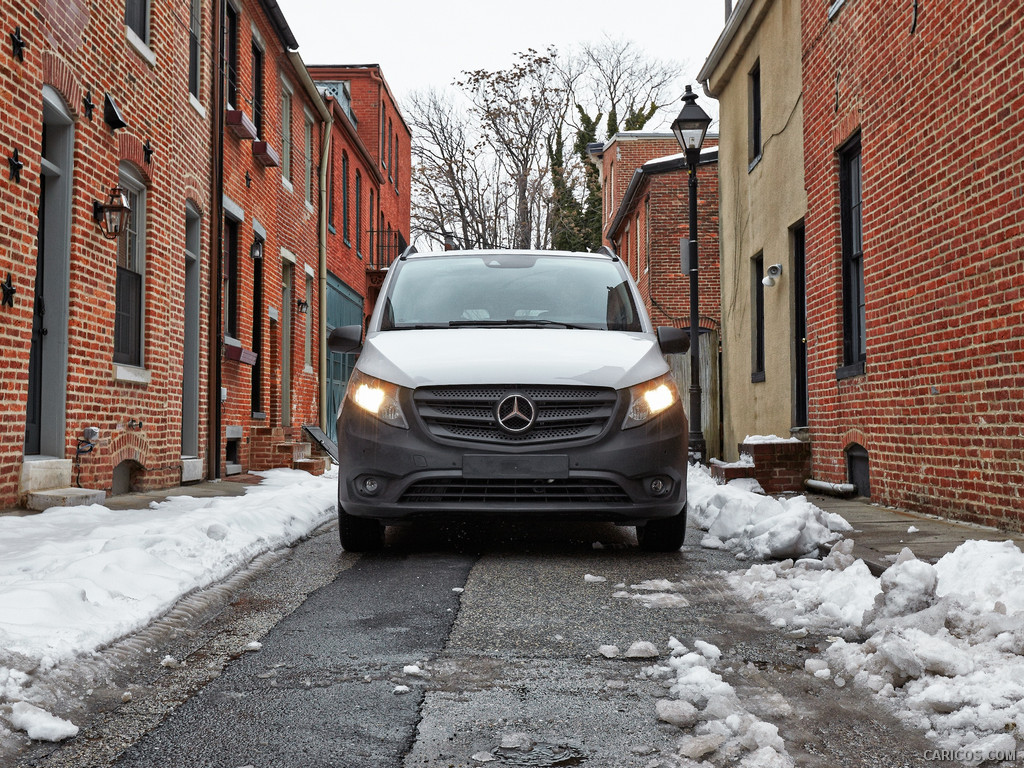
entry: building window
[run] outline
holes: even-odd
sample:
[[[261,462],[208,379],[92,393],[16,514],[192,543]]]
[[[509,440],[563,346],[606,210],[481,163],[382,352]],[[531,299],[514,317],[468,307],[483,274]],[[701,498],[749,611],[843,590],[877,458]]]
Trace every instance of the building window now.
[[[651,217],[650,208],[650,198],[646,197],[644,207],[644,235],[645,273],[649,273],[651,265],[650,227],[650,221]]]
[[[201,0],[191,0],[190,7],[189,58],[189,91],[192,96],[199,98],[200,80],[200,47],[201,25]]]
[[[307,114],[304,121],[304,141],[305,147],[304,170],[304,194],[306,203],[312,206],[313,194],[313,125],[312,118]]]
[[[148,45],[149,41],[149,0],[126,0],[125,9],[125,25],[137,36],[139,40]]]
[[[844,355],[844,373],[850,375],[863,373],[866,356],[866,308],[863,259],[861,145],[859,135],[840,152],[840,195],[842,239]]]
[[[223,293],[224,335],[238,340],[239,316],[239,223],[232,219],[225,219],[224,238]]]
[[[140,178],[126,167],[122,165],[119,181],[126,194],[131,209],[128,222],[128,228],[118,241],[118,254],[117,258],[113,362],[142,367],[142,347],[144,316],[144,282],[146,203],[145,188]]]
[[[400,156],[399,147],[399,139],[396,134],[395,139],[395,148],[394,167],[393,171],[394,175],[394,184],[396,192],[398,191],[399,183],[399,160]]]
[[[306,370],[311,371],[313,367],[313,321],[314,317],[313,302],[313,277],[307,273],[305,281],[305,289],[304,300],[306,304],[306,311],[304,315],[305,336],[304,347],[304,366]]]
[[[344,240],[348,243],[350,241],[349,234],[349,197],[348,174],[348,158],[347,153],[343,153],[342,160],[342,231]]]
[[[361,207],[362,185],[361,172],[357,170],[355,176],[355,226],[356,250],[357,254],[361,259],[362,243],[362,222]]]
[[[380,144],[380,153],[381,163],[383,167],[387,168],[387,157],[384,149],[387,142],[387,130],[385,118],[386,116],[385,107],[383,103],[381,106],[381,121]]]
[[[370,225],[368,249],[371,259],[374,257],[374,248],[376,231],[374,227],[375,217],[375,198],[374,191],[371,187],[369,191],[369,204],[368,211],[369,215],[368,220]]]
[[[252,58],[251,91],[253,118],[257,136],[261,141],[264,136],[264,52],[254,39],[252,46]]]
[[[758,61],[747,77],[749,90],[748,97],[748,143],[748,161],[753,165],[762,155],[762,121],[761,98],[761,78],[760,65]]]
[[[752,326],[751,330],[752,348],[752,382],[760,382],[765,381],[765,339],[764,272],[764,261],[763,254],[759,254],[751,260]]]
[[[391,118],[388,119],[388,158],[389,178],[393,180],[393,174],[391,169],[393,168],[394,143],[393,124]]]
[[[335,175],[334,154],[333,147],[330,154],[331,160],[327,177],[328,192],[327,197],[327,213],[328,225],[331,232],[336,232],[335,225],[335,207],[334,202],[335,188]]]
[[[227,77],[227,102],[233,108],[239,108],[238,81],[239,58],[238,45],[238,12],[228,3],[226,7],[226,24],[225,33]]]
[[[282,83],[281,123],[282,139],[282,179],[290,183],[291,179],[292,139],[291,133],[292,113],[292,90],[287,83]]]

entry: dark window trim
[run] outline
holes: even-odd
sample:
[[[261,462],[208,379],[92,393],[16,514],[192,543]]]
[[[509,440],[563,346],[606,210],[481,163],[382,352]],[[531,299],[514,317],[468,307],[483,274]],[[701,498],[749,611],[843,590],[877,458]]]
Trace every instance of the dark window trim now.
[[[264,99],[265,77],[265,53],[254,38],[251,45],[252,57],[252,98],[253,122],[256,128],[257,137],[260,141],[264,139]]]
[[[347,153],[343,153],[342,158],[342,232],[345,243],[350,246],[349,228],[349,199],[348,172],[349,162]]]
[[[125,23],[140,40],[148,46],[150,41],[149,35],[150,15],[149,0],[126,0],[125,9]]]
[[[763,253],[758,253],[751,261],[752,315],[752,382],[760,382],[765,380],[765,299],[763,279],[764,275],[764,258]]]
[[[238,40],[238,11],[228,2],[225,10],[226,22],[225,35],[227,78],[227,101],[234,109],[240,109],[238,95],[238,77],[239,63]]]
[[[753,168],[761,159],[763,148],[762,121],[762,102],[760,61],[758,59],[748,76],[749,87],[748,100],[748,159],[749,165],[748,170]]]
[[[190,0],[189,45],[189,93],[198,99],[200,90],[200,47],[201,25],[201,0]]]
[[[840,201],[841,223],[843,353],[843,369],[850,369],[866,360],[866,303],[864,279],[863,224],[863,184],[860,135],[858,135],[840,149]]]

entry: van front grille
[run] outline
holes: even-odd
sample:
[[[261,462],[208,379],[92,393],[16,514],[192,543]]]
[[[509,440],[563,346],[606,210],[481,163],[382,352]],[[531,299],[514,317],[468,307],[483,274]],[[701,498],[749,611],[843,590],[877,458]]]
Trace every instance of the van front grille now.
[[[415,407],[431,435],[438,438],[475,443],[521,445],[584,440],[597,437],[604,431],[615,409],[617,394],[613,389],[566,386],[489,385],[483,386],[420,387],[414,394]],[[523,395],[536,407],[536,419],[529,429],[519,433],[508,432],[499,425],[496,413],[497,405],[511,394]]]

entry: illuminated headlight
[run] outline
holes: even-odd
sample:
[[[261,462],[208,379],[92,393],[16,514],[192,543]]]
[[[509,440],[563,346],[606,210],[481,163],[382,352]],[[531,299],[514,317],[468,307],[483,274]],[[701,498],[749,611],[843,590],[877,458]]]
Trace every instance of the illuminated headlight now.
[[[399,399],[400,386],[370,377],[356,370],[350,378],[346,392],[346,399],[363,410],[373,415],[386,424],[404,429],[409,429]]]
[[[643,425],[661,413],[673,406],[679,399],[678,391],[670,373],[658,378],[630,388],[630,403],[627,415],[622,428],[627,429]]]

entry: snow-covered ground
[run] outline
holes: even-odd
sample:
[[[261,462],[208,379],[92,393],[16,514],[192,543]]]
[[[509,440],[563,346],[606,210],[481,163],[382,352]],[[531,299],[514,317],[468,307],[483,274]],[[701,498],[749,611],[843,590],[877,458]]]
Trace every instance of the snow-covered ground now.
[[[731,586],[776,626],[797,633],[812,631],[829,633],[831,643],[820,659],[808,660],[806,672],[842,685],[861,685],[889,702],[906,722],[925,731],[938,748],[932,757],[970,765],[1024,765],[1024,554],[1013,542],[967,541],[932,565],[917,559],[905,548],[896,563],[876,579],[863,561],[852,557],[853,539],[837,540],[836,532],[849,532],[849,526],[813,506],[802,497],[776,501],[734,487],[717,485],[706,472],[691,471],[688,488],[695,521],[707,532],[702,545],[732,550],[740,558],[782,558],[727,575]],[[828,556],[817,559],[817,546],[834,543]],[[788,765],[781,753],[769,765]]]
[[[851,555],[850,525],[801,498],[769,499],[739,485],[718,486],[706,471],[693,469],[688,483],[692,520],[706,531],[701,545],[728,550],[757,564],[728,576],[733,587],[781,629],[829,633],[832,647],[807,664],[807,672],[841,685],[861,685],[892,703],[908,722],[927,731],[937,747],[936,755],[971,765],[1024,759],[1024,555],[1013,543],[967,542],[933,566],[917,560],[908,551],[879,579]],[[184,595],[222,580],[261,554],[300,539],[333,515],[337,479],[275,469],[243,497],[173,498],[144,510],[112,511],[102,506],[56,509],[29,517],[0,517],[0,743],[23,731],[32,739],[60,740],[76,735],[78,726],[63,717],[46,694],[47,675],[69,667],[163,615]],[[720,650],[698,638],[688,640],[692,650],[673,638],[668,664],[654,663],[648,674],[675,678],[669,698],[652,703],[652,716],[681,726],[680,759],[726,761],[772,768],[793,765],[775,726],[751,715],[722,676]],[[657,580],[621,589],[615,596],[662,608],[686,608],[685,585]],[[603,646],[605,656],[620,652]]]
[[[178,497],[152,505],[148,510],[113,511],[101,505],[51,509],[37,516],[0,516],[0,744],[11,736],[11,729],[27,733],[30,738],[54,741],[77,735],[78,726],[48,710],[47,676],[145,626],[168,611],[181,597],[226,578],[261,554],[298,540],[334,514],[337,476],[314,477],[305,472],[281,469],[264,472],[261,484],[249,487],[245,496],[208,498]]]

